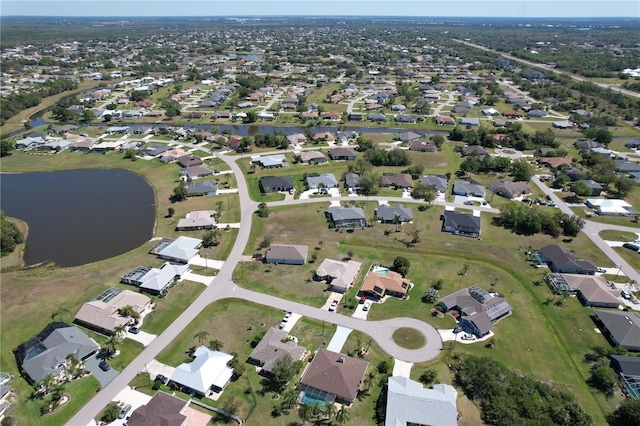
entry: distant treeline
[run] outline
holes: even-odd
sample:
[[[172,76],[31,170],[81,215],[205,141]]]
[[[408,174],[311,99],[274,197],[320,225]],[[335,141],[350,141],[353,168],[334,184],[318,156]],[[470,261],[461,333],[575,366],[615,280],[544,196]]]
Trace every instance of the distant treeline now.
[[[28,108],[36,106],[41,102],[43,98],[71,90],[77,89],[78,83],[70,79],[64,78],[52,79],[38,85],[33,91],[21,91],[16,93],[12,93],[7,96],[0,99],[0,126],[4,124],[6,120],[16,115],[20,112]]]

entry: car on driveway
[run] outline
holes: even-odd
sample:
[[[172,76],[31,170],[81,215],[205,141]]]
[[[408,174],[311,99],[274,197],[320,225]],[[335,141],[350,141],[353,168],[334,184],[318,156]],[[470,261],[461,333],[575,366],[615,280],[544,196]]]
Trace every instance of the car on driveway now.
[[[363,307],[363,311],[368,311],[371,305],[371,302],[366,302]]]
[[[289,320],[291,316],[291,312],[287,312],[289,313],[286,313],[282,321],[283,322],[288,322],[288,320]]]
[[[473,201],[464,201],[464,205],[474,205]]]
[[[161,383],[166,384],[168,382],[168,378],[165,376],[161,374],[158,374],[155,379],[155,380],[159,380]]]
[[[635,251],[639,251],[640,250],[640,246],[632,243],[624,243],[622,247]]]
[[[99,363],[99,368],[104,371],[109,371],[111,368],[111,366],[104,360]]]
[[[134,334],[138,334],[140,331],[141,330],[137,327],[131,327],[128,329],[129,333]]]
[[[126,404],[121,410],[118,416],[118,419],[124,419],[124,418],[131,409],[133,407],[129,404]]]
[[[359,301],[359,304],[363,304],[365,303],[367,299],[366,296],[363,295],[363,297],[362,295]]]
[[[330,306],[328,310],[332,312],[335,311],[338,305],[338,300],[333,300],[333,301]]]

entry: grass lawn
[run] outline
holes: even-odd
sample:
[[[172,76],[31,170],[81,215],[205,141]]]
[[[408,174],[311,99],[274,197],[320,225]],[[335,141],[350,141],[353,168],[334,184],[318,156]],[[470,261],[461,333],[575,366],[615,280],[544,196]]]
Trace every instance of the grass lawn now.
[[[414,329],[406,327],[404,327],[396,330],[393,334],[393,339],[398,345],[407,349],[418,349],[422,347],[426,344],[426,338],[418,331]]]
[[[605,231],[600,231],[599,235],[602,239],[606,240],[615,241],[632,242],[638,239],[638,234],[629,232],[618,231],[614,230],[603,230]]]
[[[640,270],[640,253],[626,248],[620,247],[615,247],[614,250],[636,271]]]
[[[156,299],[156,307],[152,313],[145,317],[142,328],[146,332],[153,334],[158,334],[165,330],[200,294],[205,288],[204,284],[183,280],[169,290],[168,294],[164,298]]]
[[[611,216],[601,216],[594,214],[590,216],[586,214],[592,210],[585,207],[571,207],[571,210],[578,216],[584,219],[590,220],[596,222],[614,225],[624,226],[638,228],[640,233],[640,223],[635,223],[633,217]]]

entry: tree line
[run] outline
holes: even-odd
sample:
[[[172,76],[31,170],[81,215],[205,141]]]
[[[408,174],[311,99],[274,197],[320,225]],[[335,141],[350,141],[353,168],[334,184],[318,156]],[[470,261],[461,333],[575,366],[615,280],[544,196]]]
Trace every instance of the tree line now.
[[[576,237],[585,225],[585,221],[576,215],[571,216],[565,213],[558,211],[550,211],[538,208],[530,208],[529,203],[515,202],[507,202],[500,210],[500,214],[493,219],[495,224],[511,230],[517,233],[525,235],[533,235],[539,233],[547,234],[553,237],[557,237],[563,235],[570,237]]]

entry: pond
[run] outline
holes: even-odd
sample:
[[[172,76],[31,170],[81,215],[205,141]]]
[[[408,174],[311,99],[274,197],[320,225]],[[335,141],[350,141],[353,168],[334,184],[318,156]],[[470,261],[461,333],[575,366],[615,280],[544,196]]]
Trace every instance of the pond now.
[[[119,255],[140,246],[152,237],[156,212],[154,191],[147,181],[137,174],[123,170],[113,169],[109,170],[80,170],[53,172],[13,174],[2,174],[0,184],[2,209],[7,216],[19,218],[28,224],[29,230],[24,259],[26,266],[51,261],[62,267],[78,266]]]

